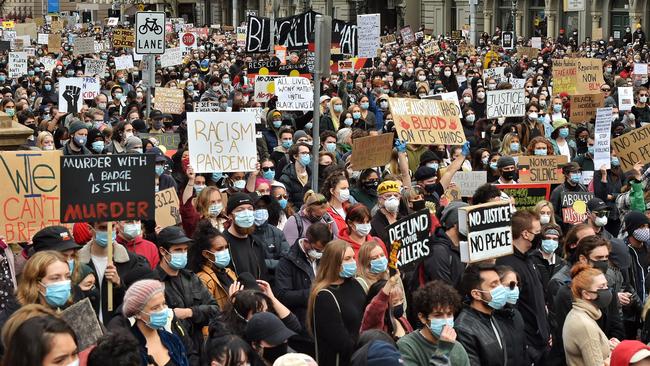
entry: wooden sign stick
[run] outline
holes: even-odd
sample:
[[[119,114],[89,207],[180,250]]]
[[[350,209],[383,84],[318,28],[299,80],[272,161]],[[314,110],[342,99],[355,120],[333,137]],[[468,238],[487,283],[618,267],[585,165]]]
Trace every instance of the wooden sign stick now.
[[[113,240],[112,236],[113,228],[113,222],[108,222],[107,231],[107,236],[108,240],[107,243],[107,247],[108,251],[107,256],[108,257],[107,266],[113,264]],[[113,311],[113,284],[111,281],[107,281],[107,311]]]

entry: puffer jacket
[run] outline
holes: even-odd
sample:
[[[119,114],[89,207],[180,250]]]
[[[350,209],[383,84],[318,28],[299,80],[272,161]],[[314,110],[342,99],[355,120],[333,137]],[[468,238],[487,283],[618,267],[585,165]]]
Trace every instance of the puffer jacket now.
[[[255,231],[252,235],[253,239],[264,248],[265,256],[265,261],[269,274],[270,283],[274,283],[274,275],[279,259],[289,251],[289,244],[287,241],[283,232],[275,226],[271,225],[267,222],[266,222],[260,226],[257,226]]]
[[[295,167],[296,162],[292,162],[284,167],[278,180],[285,185],[289,202],[295,207],[301,207],[303,204],[303,198],[306,191],[310,189],[312,176],[311,175],[311,170],[309,166],[306,169],[308,176],[307,184],[304,187],[298,179]]]
[[[470,360],[470,365],[475,366],[501,366],[505,365],[508,358],[505,339],[502,328],[497,319],[490,315],[482,313],[470,307],[465,307],[460,313],[454,323],[454,328],[457,334],[457,341],[462,344]]]

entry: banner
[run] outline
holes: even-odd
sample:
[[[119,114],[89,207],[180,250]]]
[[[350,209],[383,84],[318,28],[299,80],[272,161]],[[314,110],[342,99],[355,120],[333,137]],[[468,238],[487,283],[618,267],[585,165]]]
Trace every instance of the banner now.
[[[181,141],[179,133],[155,133],[151,134],[147,133],[138,133],[138,137],[142,139],[155,138],[158,142],[160,146],[164,146],[168,150],[177,150],[179,146]]]
[[[183,91],[183,89],[173,88],[155,87],[155,108],[159,110],[163,113],[174,114],[182,114],[185,110],[185,101]]]
[[[251,16],[249,16],[248,19],[246,35],[246,40],[245,53],[259,53],[270,52],[271,48],[271,22],[270,18]]]
[[[28,68],[28,56],[26,52],[9,52],[8,73],[8,78],[18,78],[27,74]]]
[[[106,68],[107,61],[101,59],[97,60],[95,59],[85,58],[84,61],[85,68],[84,75],[90,76],[94,76],[98,75],[103,77],[105,72]]]
[[[330,51],[334,55],[338,54],[347,55],[356,55],[358,47],[357,36],[357,26],[352,23],[348,23],[344,21],[334,19],[332,22],[332,30],[331,41],[334,48]]]
[[[596,117],[596,110],[604,105],[604,97],[602,93],[597,94],[575,95],[571,96],[570,121],[574,123],[588,122],[592,119]]]
[[[154,193],[154,164],[155,156],[151,154],[128,154],[121,155],[65,156],[61,157],[61,221],[66,223],[83,222],[145,220],[155,220]]]
[[[351,162],[354,170],[362,170],[367,168],[382,167],[386,165],[390,161],[393,149],[393,133],[385,133],[380,135],[357,138],[353,140],[353,144]]]
[[[164,54],[160,56],[160,64],[162,68],[170,67],[182,64],[183,60],[182,52],[180,47],[176,47],[174,48],[167,48]]]
[[[586,204],[590,199],[594,197],[594,194],[590,192],[570,192],[566,191],[562,193],[561,199],[562,215],[562,220],[564,224],[570,224],[570,225],[584,222],[587,218],[587,208]]]
[[[515,203],[515,208],[518,210],[529,209],[533,209],[538,202],[542,200],[549,200],[550,194],[550,184],[505,184],[496,186],[509,197],[514,199]]]
[[[372,58],[377,56],[377,50],[381,48],[380,40],[381,28],[380,20],[381,16],[380,14],[364,14],[360,15],[357,15],[357,31],[358,57],[363,57]]]
[[[519,182],[522,183],[539,183],[560,184],[564,183],[564,177],[561,170],[562,166],[568,163],[567,156],[561,155],[555,156],[518,156]]]
[[[462,234],[467,236],[467,242],[461,242],[460,246],[461,262],[468,263],[472,263],[496,258],[512,254],[514,253],[512,241],[512,224],[511,220],[513,212],[512,207],[509,202],[500,201],[471,206],[462,207],[458,209],[458,229]]]
[[[594,144],[594,154],[593,159],[594,165],[594,169],[600,170],[603,165],[607,169],[611,169],[611,151],[610,147],[611,129],[612,107],[608,108],[598,108],[596,118],[594,132],[595,137]]]
[[[645,164],[650,163],[650,125],[646,125],[624,134],[611,140],[611,145],[616,151],[623,171],[626,172],[632,169],[634,165],[638,162]]]
[[[516,117],[525,116],[526,109],[525,94],[524,89],[511,89],[505,90],[487,91],[487,118],[492,119],[500,117]]]
[[[301,77],[286,77],[275,79],[275,93],[277,96],[276,109],[282,111],[308,111],[313,110],[313,102],[314,94],[313,87],[309,79]]]
[[[0,181],[3,188],[0,192],[0,200],[2,207],[0,214],[0,234],[7,243],[29,242],[35,233],[45,227],[60,224],[60,201],[61,197],[60,188],[60,151],[27,151],[0,151]]]
[[[318,13],[312,11],[308,11],[298,15],[276,19],[275,29],[276,31],[276,39],[275,44],[278,45],[286,46],[288,50],[307,49],[309,45],[309,40],[314,29],[315,17]]]
[[[133,48],[135,45],[135,33],[133,29],[114,29],[113,32],[113,38],[112,36],[113,41],[112,43],[114,48]]]
[[[462,126],[458,117],[459,111],[457,106],[452,101],[426,99],[422,100],[406,98],[389,98],[389,104],[391,113],[395,121],[395,125],[399,138],[410,144],[427,145],[433,144],[462,145],[465,141],[465,135]]]
[[[190,162],[196,173],[231,172],[247,172],[256,170],[256,165],[258,161],[255,131],[255,114],[250,112],[216,112],[210,113],[188,112],[187,116],[188,144],[189,148]]]
[[[471,171],[467,172],[463,171],[457,171],[454,175],[451,181],[457,185],[460,189],[460,193],[462,197],[472,197],[478,187],[487,183],[487,171]]]
[[[256,102],[263,103],[267,102],[274,97],[275,93],[275,79],[284,77],[285,76],[269,75],[256,75],[254,82],[254,93],[253,100]]]
[[[170,226],[175,226],[181,223],[182,219],[179,211],[180,203],[175,188],[169,188],[155,193],[155,217],[156,225],[164,228]]]
[[[95,39],[94,37],[76,37],[74,44],[73,55],[77,56],[87,54],[93,54],[95,51],[94,47]]]
[[[428,209],[423,209],[407,216],[390,225],[386,228],[389,236],[389,242],[392,243],[396,241],[401,243],[398,258],[398,267],[403,273],[415,270],[416,266],[429,255],[431,251],[429,242],[431,223],[430,213]],[[388,248],[392,245],[386,244]]]
[[[83,90],[84,79],[79,77],[74,77],[70,78],[59,78],[59,86],[58,90],[59,94],[58,102],[59,112],[68,113],[79,113],[83,106],[82,88]]]

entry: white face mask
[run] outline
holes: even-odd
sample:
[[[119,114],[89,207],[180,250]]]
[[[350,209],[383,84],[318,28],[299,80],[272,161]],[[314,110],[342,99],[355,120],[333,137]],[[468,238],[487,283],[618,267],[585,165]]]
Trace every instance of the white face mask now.
[[[483,92],[479,92],[478,91],[477,96],[479,99],[483,99],[485,97],[485,93]]]
[[[470,103],[471,101],[471,97],[467,96],[465,96],[464,98],[463,96],[463,101],[466,103]]]
[[[398,211],[399,207],[399,199],[396,197],[391,197],[387,199],[386,199],[384,203],[384,208],[388,211],[392,213],[396,213]],[[358,225],[357,223],[357,227],[358,229]]]
[[[540,223],[543,225],[548,224],[550,221],[550,215],[547,215],[544,214],[540,215]]]
[[[361,224],[363,223],[355,223],[354,225],[356,230],[358,234],[364,237],[368,235],[370,233],[371,229],[371,224],[369,223]]]

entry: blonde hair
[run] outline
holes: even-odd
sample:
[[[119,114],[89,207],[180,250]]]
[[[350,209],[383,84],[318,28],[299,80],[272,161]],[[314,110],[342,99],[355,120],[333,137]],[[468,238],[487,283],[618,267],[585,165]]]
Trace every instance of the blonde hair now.
[[[47,250],[35,253],[26,263],[19,281],[16,296],[18,301],[21,305],[34,304],[39,303],[40,298],[39,283],[46,275],[47,269],[50,265],[58,261],[64,263],[67,267],[68,265],[66,258],[59,252]]]
[[[503,139],[500,150],[501,155],[508,156],[513,156],[520,155],[522,150],[521,144],[521,140],[520,143],[520,147],[518,152],[514,152],[510,149],[510,145],[511,141],[515,138],[519,138],[520,137],[516,134],[511,132],[512,133],[507,133],[503,138]]]
[[[206,218],[210,217],[209,208],[211,204],[211,200],[210,198],[213,192],[217,192],[222,199],[221,193],[216,186],[207,186],[201,191],[197,197],[195,202],[196,210],[199,214],[201,218]]]
[[[334,107],[335,103],[340,102],[342,103],[342,99],[338,97],[332,97],[330,100],[329,104],[330,112],[330,117],[332,120],[333,124],[337,129],[339,126],[340,115],[344,114],[345,111],[343,110],[339,113],[334,110]]]
[[[43,142],[46,137],[51,137],[53,141],[54,140],[53,135],[48,131],[41,131],[37,136],[36,141],[36,145],[37,147],[42,148],[43,146]]]
[[[357,268],[357,276],[363,279],[367,283],[368,289],[376,282],[382,279],[388,280],[389,276],[387,270],[382,273],[374,273],[370,272],[371,253],[375,248],[379,248],[383,250],[376,241],[368,241],[361,245],[358,253],[357,260],[358,265]]]
[[[540,200],[534,207],[534,212],[540,215],[542,207],[543,208],[548,206],[551,211],[549,224],[552,224],[557,225],[556,221],[555,220],[555,213],[554,208],[551,202],[546,200]]]

